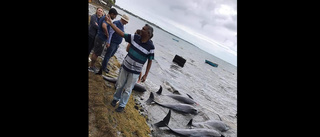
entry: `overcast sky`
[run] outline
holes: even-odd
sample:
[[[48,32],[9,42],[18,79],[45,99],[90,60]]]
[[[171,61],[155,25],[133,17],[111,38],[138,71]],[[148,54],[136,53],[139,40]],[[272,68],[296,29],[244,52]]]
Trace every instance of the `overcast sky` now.
[[[135,14],[156,24],[166,30],[192,43],[202,49],[236,66],[237,66],[237,0],[116,0],[116,5],[117,5]]]

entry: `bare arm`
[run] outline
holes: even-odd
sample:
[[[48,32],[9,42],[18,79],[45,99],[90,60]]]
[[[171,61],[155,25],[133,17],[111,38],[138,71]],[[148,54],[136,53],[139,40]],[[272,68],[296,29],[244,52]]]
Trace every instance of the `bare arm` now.
[[[111,27],[109,33],[110,31],[109,36],[109,37],[106,43],[109,44],[110,44],[112,36],[114,32],[114,31]],[[111,45],[107,46],[108,47]]]
[[[130,43],[129,43],[126,48],[127,53],[128,52],[131,45]]]
[[[109,34],[107,28],[107,24],[103,22],[102,24],[102,28],[104,32],[107,37],[108,38],[109,38]]]
[[[152,64],[152,60],[150,60],[148,59],[147,67],[145,73],[142,78],[141,81],[142,82],[144,82],[145,81],[147,77]]]
[[[116,33],[122,37],[124,37],[124,32],[120,30],[117,26],[113,24],[111,19],[106,16],[105,19],[107,23],[111,26]]]

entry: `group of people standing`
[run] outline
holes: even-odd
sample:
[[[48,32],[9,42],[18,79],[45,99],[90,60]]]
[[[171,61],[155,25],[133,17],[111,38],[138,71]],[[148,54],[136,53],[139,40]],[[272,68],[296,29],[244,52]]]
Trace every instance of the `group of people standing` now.
[[[118,14],[117,10],[115,8],[111,8],[107,14],[103,15],[104,11],[103,11],[102,7],[98,7],[95,14],[91,15],[91,18],[89,28],[89,35],[88,58],[92,50],[90,66],[89,65],[88,71],[94,72],[95,74],[102,75],[102,71],[108,73],[109,71],[107,67],[108,62],[110,58],[114,55],[122,41],[123,37],[127,43],[128,41],[127,52],[128,52],[121,65],[116,86],[116,92],[114,93],[113,100],[111,104],[114,108],[119,101],[119,105],[116,111],[121,112],[123,111],[128,101],[134,86],[138,81],[144,82],[148,75],[152,62],[154,58],[154,50],[155,48],[151,39],[153,36],[153,29],[150,25],[146,24],[142,28],[137,30],[135,34],[128,34],[124,32],[124,27],[129,21],[129,17],[125,14],[122,15],[120,20],[112,22],[112,20],[116,18]],[[102,62],[102,65],[98,70],[95,66],[96,61],[106,46],[107,49]],[[144,63],[148,61],[145,73],[141,78],[141,73]]]
[[[90,54],[91,50],[93,50],[93,53],[91,57],[91,62],[89,67],[89,71],[91,71],[97,74],[102,74],[102,71],[109,72],[107,68],[107,64],[110,58],[114,55],[118,48],[120,43],[122,42],[122,38],[118,34],[114,34],[114,32],[106,22],[105,17],[109,16],[112,20],[116,18],[118,14],[116,10],[117,9],[111,8],[109,11],[107,15],[103,15],[103,16],[99,15],[101,7],[98,7],[95,15],[94,13],[91,17],[89,29],[89,42],[88,57]],[[129,19],[127,15],[124,14],[121,18],[122,19],[113,22],[120,30],[124,31],[124,25],[128,23]],[[95,67],[95,63],[97,59],[102,53],[104,49],[105,46],[107,49],[102,62],[102,66],[99,70]],[[92,35],[95,33],[97,35]],[[94,26],[95,27],[90,27],[90,26]],[[90,37],[90,33],[92,33],[91,35]]]

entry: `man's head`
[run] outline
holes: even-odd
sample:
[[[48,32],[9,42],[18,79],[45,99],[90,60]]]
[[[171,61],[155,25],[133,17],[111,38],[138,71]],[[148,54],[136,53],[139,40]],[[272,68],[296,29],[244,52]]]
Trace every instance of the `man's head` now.
[[[151,39],[153,36],[153,29],[150,25],[146,24],[145,25],[142,29],[140,33],[141,33],[141,37],[145,37],[149,39]]]
[[[125,14],[123,14],[121,18],[121,21],[123,25],[126,25],[129,21],[129,17]]]
[[[112,20],[115,18],[116,18],[116,17],[118,14],[117,10],[113,8],[111,8],[108,13]]]
[[[104,10],[103,12],[103,8],[99,6],[100,7],[97,7],[96,11],[96,15],[99,17],[103,16]]]

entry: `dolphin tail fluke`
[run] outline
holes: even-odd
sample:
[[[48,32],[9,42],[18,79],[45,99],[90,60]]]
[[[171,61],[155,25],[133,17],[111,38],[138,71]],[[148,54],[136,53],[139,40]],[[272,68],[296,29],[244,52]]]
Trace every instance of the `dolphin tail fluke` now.
[[[151,92],[149,97],[147,101],[145,102],[148,104],[152,104],[150,103],[154,102],[154,96],[152,92]]]
[[[192,125],[192,123],[193,119],[191,119],[187,125],[187,126],[191,127]]]
[[[160,84],[160,87],[158,91],[156,93],[159,95],[161,95],[162,91],[162,86]]]
[[[154,124],[155,126],[159,127],[163,127],[167,126],[167,128],[170,120],[171,112],[171,110],[169,110],[168,114],[166,116],[163,120],[159,122]]]

